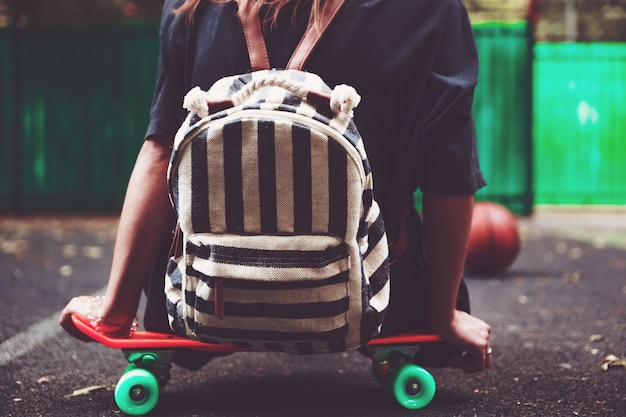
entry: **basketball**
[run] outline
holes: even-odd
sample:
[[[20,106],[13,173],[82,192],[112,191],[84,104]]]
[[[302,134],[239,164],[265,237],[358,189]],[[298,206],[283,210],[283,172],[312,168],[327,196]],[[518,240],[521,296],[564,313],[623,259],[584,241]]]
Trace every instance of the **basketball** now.
[[[472,223],[470,233],[468,251],[465,265],[466,271],[481,274],[495,274],[507,270],[518,256],[521,244],[516,217],[506,208],[499,204],[491,202],[477,202],[474,206]]]

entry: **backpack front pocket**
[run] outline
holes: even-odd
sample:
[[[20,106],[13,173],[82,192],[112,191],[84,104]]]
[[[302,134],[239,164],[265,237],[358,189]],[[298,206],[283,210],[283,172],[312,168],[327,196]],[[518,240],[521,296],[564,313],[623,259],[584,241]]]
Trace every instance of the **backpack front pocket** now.
[[[201,339],[219,341],[257,341],[263,344],[306,341],[331,343],[343,340],[347,332],[347,315],[349,308],[349,248],[345,242],[331,236],[255,236],[195,234],[186,243],[185,314],[191,335]]]

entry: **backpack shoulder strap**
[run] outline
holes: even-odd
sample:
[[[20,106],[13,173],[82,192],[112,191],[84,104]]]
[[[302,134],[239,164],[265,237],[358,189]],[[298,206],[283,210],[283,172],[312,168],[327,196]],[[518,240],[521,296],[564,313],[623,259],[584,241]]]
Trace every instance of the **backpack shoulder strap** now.
[[[312,51],[321,37],[336,15],[345,0],[328,0],[322,9],[323,13],[319,22],[309,25],[286,67],[288,69],[297,69],[302,70]],[[246,1],[243,6],[244,8],[241,17],[242,25],[244,32],[252,69],[253,71],[271,68],[269,61],[267,50],[263,36],[261,24],[258,15],[252,14],[252,1]]]
[[[249,0],[244,2],[243,8],[241,15],[241,21],[247,46],[252,71],[267,69],[271,69],[269,59],[262,31],[260,20],[258,16],[252,13],[252,5],[253,1]]]
[[[318,24],[319,26],[310,24],[287,65],[287,69],[295,69],[302,70],[312,51],[338,12],[345,0],[328,0],[323,9],[321,20]]]

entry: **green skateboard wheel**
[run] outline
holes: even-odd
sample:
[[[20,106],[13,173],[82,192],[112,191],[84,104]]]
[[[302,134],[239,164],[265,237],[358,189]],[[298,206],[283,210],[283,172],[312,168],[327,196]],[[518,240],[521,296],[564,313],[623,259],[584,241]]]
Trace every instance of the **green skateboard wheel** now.
[[[408,409],[416,410],[427,406],[432,400],[435,394],[436,388],[436,384],[432,375],[423,368],[413,364],[404,364],[392,373],[390,381],[392,385],[394,395],[399,404]]]
[[[159,385],[155,375],[144,369],[137,368],[127,371],[120,379],[115,390],[115,400],[120,410],[129,415],[144,415],[152,411],[158,402],[159,394]]]

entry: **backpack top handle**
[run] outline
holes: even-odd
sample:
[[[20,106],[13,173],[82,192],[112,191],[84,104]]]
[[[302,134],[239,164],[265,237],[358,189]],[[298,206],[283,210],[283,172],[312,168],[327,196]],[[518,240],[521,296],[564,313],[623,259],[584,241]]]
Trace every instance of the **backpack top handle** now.
[[[320,21],[315,24],[310,23],[287,65],[286,69],[293,69],[302,70],[312,51],[338,12],[345,0],[328,0],[323,8]],[[245,1],[241,19],[251,64],[252,71],[267,69],[271,69],[268,56],[267,50],[263,36],[261,24],[259,17],[252,12],[252,1]]]

